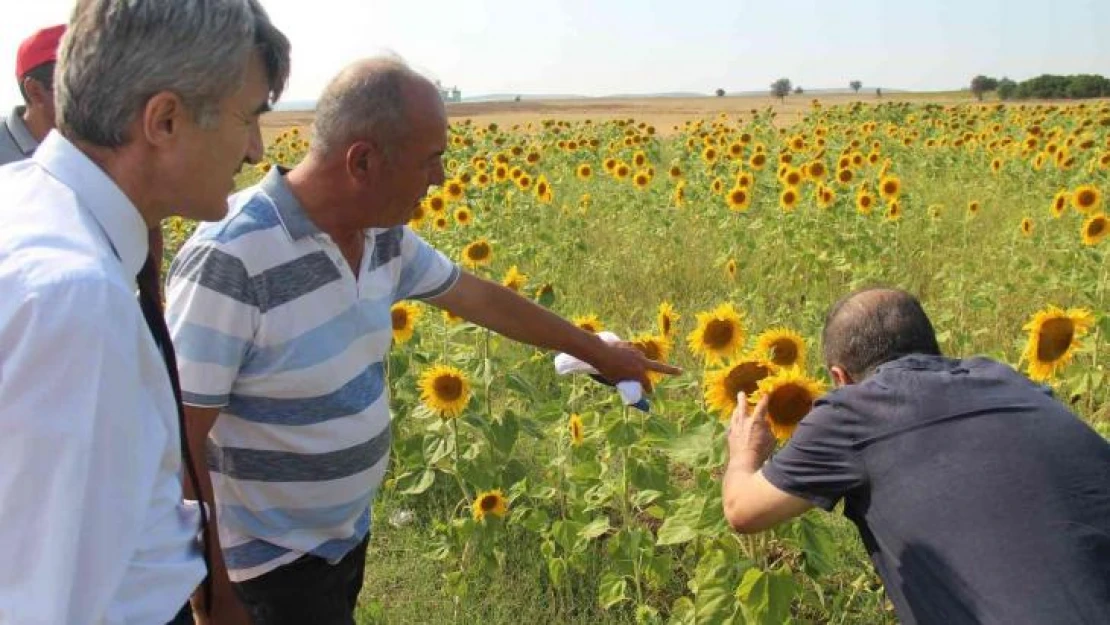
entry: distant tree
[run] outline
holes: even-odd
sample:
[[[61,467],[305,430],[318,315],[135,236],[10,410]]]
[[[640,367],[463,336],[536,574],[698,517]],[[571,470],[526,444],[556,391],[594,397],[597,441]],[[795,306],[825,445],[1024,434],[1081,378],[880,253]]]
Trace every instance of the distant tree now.
[[[857,95],[862,87],[862,82],[858,80],[854,80],[850,82],[850,87]]]
[[[970,87],[972,93],[976,96],[978,100],[982,101],[985,93],[996,90],[998,86],[998,80],[984,75],[977,75],[972,79]]]
[[[804,93],[803,88],[799,85],[794,88],[793,93],[796,95],[800,95]]]
[[[715,93],[717,97],[721,97],[725,96],[726,92],[723,88],[718,88]]]
[[[514,99],[514,102],[519,102],[521,101],[521,97],[520,95],[516,95]]]
[[[1110,80],[1100,75],[1081,74],[1081,75],[1069,76],[1069,83],[1064,94],[1068,98],[1092,98],[1110,95]]]
[[[876,93],[876,97],[881,99],[882,97],[882,89],[880,88],[876,88],[875,93]]]
[[[1015,96],[1018,86],[1017,82],[1005,77],[998,81],[997,89],[996,89],[1000,99],[1005,100],[1010,100]]]
[[[791,81],[787,78],[780,78],[771,84],[771,91],[773,95],[783,101],[785,100],[786,95],[790,94],[792,87]]]

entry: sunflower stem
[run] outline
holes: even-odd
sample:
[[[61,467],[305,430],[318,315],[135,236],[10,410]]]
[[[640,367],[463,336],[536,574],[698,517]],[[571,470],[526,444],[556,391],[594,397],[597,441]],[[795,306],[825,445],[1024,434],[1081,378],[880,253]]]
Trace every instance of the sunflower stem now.
[[[458,427],[457,418],[451,420],[451,426],[453,438],[453,443],[454,476],[468,504],[474,500],[461,477],[460,470],[460,456]]]

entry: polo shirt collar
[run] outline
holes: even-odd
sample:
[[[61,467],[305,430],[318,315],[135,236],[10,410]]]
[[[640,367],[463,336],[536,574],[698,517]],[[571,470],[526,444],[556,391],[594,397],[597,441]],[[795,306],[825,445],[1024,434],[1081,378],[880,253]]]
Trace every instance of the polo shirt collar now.
[[[21,106],[16,106],[5,120],[8,131],[16,145],[25,157],[31,155],[39,145],[37,140],[33,137],[22,118],[25,107]]]
[[[284,177],[289,169],[278,166],[272,166],[260,184],[261,190],[271,199],[281,223],[286,232],[294,241],[320,233],[319,229],[309,218],[300,203],[294,195]]]
[[[72,189],[80,205],[87,209],[103,230],[116,255],[121,261],[128,276],[133,280],[148,256],[147,226],[137,208],[112,179],[84,153],[53,129],[34,153],[33,160],[60,182]]]

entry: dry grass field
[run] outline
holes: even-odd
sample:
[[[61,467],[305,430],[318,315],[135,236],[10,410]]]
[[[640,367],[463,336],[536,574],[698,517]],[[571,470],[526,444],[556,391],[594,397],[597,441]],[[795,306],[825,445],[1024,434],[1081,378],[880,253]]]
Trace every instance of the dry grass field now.
[[[479,124],[495,123],[507,127],[545,119],[556,119],[574,122],[589,119],[596,121],[633,118],[655,126],[661,135],[672,135],[677,126],[690,119],[704,118],[723,113],[733,117],[770,106],[777,112],[776,123],[786,127],[798,121],[810,107],[813,97],[801,95],[787,97],[784,103],[772,96],[750,96],[686,98],[657,97],[633,98],[596,98],[565,100],[524,100],[520,102],[488,102],[449,104],[448,111],[451,120],[470,119]],[[832,106],[859,101],[873,103],[884,101],[932,102],[948,105],[973,100],[969,92],[938,92],[934,93],[903,93],[887,95],[880,101],[871,93],[857,95],[849,94],[823,95],[817,97],[823,106]],[[268,143],[283,130],[295,127],[306,129],[311,123],[313,113],[302,111],[276,111],[265,116],[263,123],[264,140]]]

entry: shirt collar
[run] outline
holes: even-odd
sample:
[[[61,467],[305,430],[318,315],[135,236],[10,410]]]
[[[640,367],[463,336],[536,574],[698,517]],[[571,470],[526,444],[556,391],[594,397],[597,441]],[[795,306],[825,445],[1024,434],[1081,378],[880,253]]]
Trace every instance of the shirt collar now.
[[[80,205],[88,210],[103,230],[117,256],[121,261],[128,276],[133,279],[145,261],[148,254],[147,227],[137,208],[112,179],[84,153],[56,131],[52,130],[34,153],[33,160],[60,182],[72,189]]]
[[[310,220],[299,201],[293,194],[284,177],[289,169],[274,165],[260,183],[261,190],[270,198],[274,205],[281,223],[289,236],[294,240],[314,235],[320,232],[316,225]]]
[[[15,143],[24,156],[30,156],[39,145],[38,141],[33,137],[22,118],[25,107],[21,106],[17,106],[12,111],[5,121],[7,128]]]

